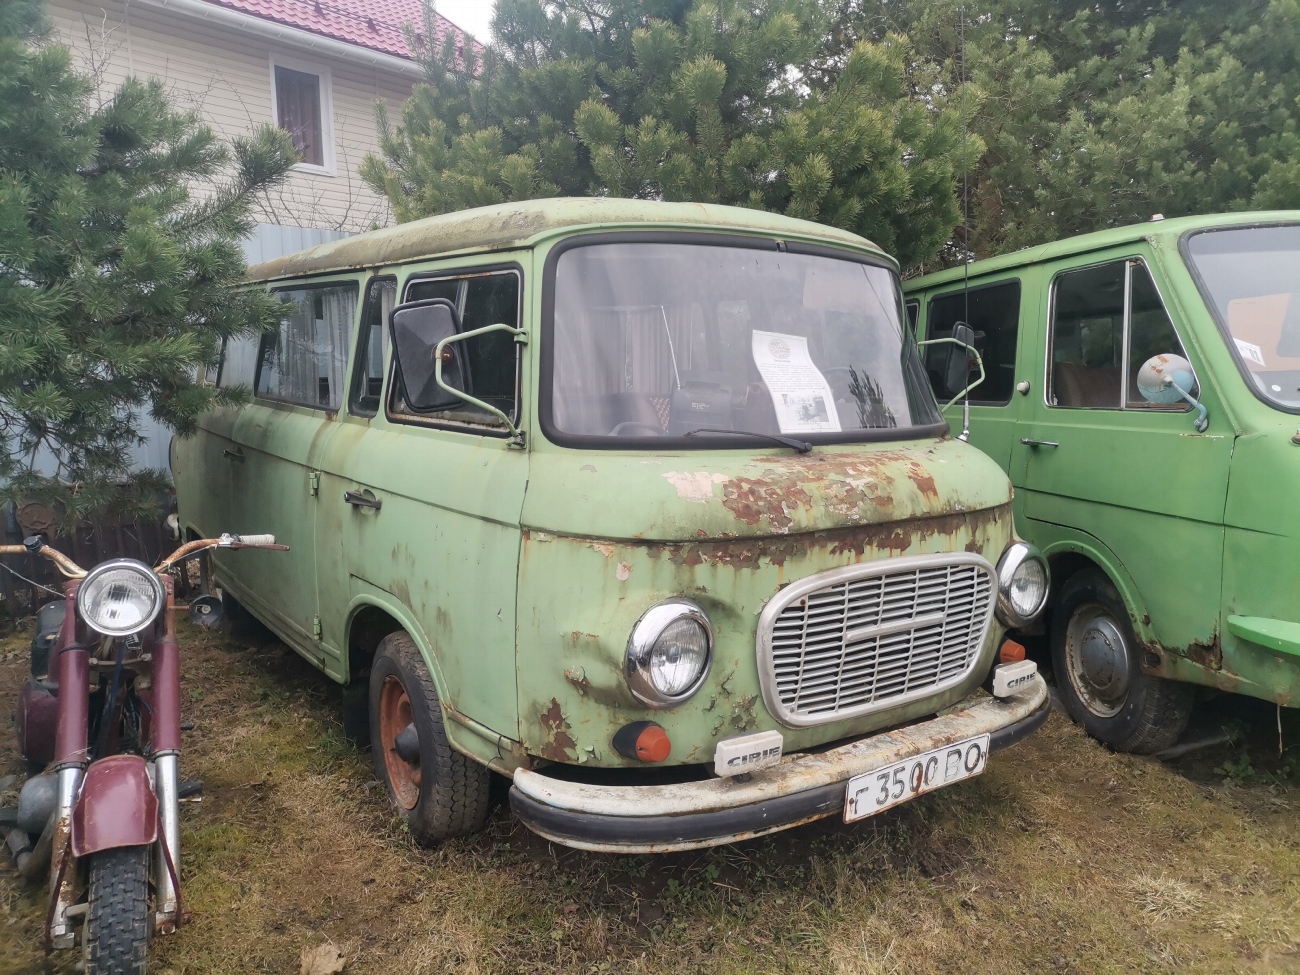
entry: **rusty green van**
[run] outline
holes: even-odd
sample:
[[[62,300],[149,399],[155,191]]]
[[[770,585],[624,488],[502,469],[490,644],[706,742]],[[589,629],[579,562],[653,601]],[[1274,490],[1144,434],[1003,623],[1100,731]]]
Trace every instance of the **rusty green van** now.
[[[1052,567],[1053,593],[1043,621],[1063,702],[1094,737],[1121,749],[1150,753],[1172,744],[1186,726],[1196,685],[1246,694],[1289,707],[1300,701],[1300,278],[1300,212],[1269,212],[1166,219],[1082,236],[915,279],[907,287],[907,310],[921,335],[948,336],[960,322],[973,329],[987,376],[970,394],[970,441],[996,460],[1015,484],[1016,527],[1047,554]],[[930,363],[930,379],[941,397],[949,379]]]
[[[989,754],[1036,729],[1050,708],[1044,681],[1003,634],[1040,613],[1048,588],[1046,561],[1014,535],[1009,480],[988,457],[951,436],[926,383],[918,351],[904,325],[897,266],[868,240],[811,223],[722,206],[584,199],[497,206],[427,219],[308,250],[253,268],[250,279],[285,302],[279,331],[227,346],[215,383],[249,388],[249,402],[208,414],[195,437],[175,442],[173,462],[183,529],[274,532],[290,556],[214,558],[211,568],[232,614],[250,613],[337,682],[362,689],[377,776],[421,843],[474,831],[488,814],[490,771],[510,777],[513,811],[538,834],[578,848],[635,852],[710,846],[841,813],[851,820],[981,772]]]

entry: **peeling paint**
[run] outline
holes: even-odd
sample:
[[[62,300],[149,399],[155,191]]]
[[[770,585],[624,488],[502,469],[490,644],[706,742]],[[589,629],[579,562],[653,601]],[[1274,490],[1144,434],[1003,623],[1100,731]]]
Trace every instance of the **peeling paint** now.
[[[706,472],[683,472],[671,471],[661,475],[673,485],[679,498],[693,503],[706,504],[714,499],[714,486],[725,482],[729,479],[724,474],[710,474]]]
[[[547,760],[559,762],[571,762],[577,760],[577,744],[571,733],[571,728],[563,713],[558,699],[552,698],[550,707],[540,715],[540,723],[546,737],[539,750],[541,756]]]
[[[625,562],[619,562],[616,568],[615,573],[616,579],[621,582],[625,582],[630,578],[632,566]]]

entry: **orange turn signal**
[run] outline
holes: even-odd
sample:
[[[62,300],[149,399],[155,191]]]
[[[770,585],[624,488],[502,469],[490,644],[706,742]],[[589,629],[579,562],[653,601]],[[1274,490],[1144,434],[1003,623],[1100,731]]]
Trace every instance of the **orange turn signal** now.
[[[1008,639],[1002,644],[999,655],[999,662],[1005,664],[1021,661],[1026,658],[1026,650],[1024,646],[1012,640]]]
[[[652,721],[637,721],[624,726],[615,733],[612,743],[616,751],[624,757],[650,763],[657,763],[665,761],[671,752],[671,741],[662,726]]]

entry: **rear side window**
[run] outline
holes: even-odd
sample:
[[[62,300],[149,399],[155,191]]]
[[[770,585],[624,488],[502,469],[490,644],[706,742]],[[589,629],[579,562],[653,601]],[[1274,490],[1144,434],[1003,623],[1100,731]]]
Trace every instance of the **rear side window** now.
[[[340,408],[345,381],[345,370],[357,310],[358,290],[356,283],[339,284],[287,289],[276,292],[282,303],[282,319],[277,329],[262,336],[259,352],[255,393],[258,397],[333,411]]]
[[[1103,409],[1187,409],[1181,404],[1154,406],[1140,396],[1136,381],[1140,366],[1153,355],[1185,353],[1146,266],[1138,260],[1115,262],[1060,274],[1055,282],[1049,376],[1049,404],[1057,407]]]
[[[221,388],[242,387],[252,389],[256,368],[259,340],[258,336],[241,336],[226,341],[216,378],[216,385]]]
[[[413,280],[407,285],[404,302],[440,298],[452,302],[460,312],[463,332],[498,323],[518,328],[520,319],[520,275],[514,269],[463,276]],[[497,408],[518,422],[517,402],[519,347],[509,332],[497,331],[462,342],[469,379],[467,393]],[[501,425],[497,417],[467,402],[429,414],[418,414],[406,403],[404,393],[395,377],[393,392],[390,396],[391,412],[409,417],[426,415],[433,419],[480,424]]]
[[[1015,383],[1015,368],[1021,295],[1020,280],[1013,280],[938,297],[930,300],[927,338],[952,337],[955,324],[963,322],[971,326],[975,334],[974,344],[983,361],[986,378],[970,392],[971,402],[988,405],[1005,405],[1010,402]],[[952,347],[948,342],[926,347],[926,365],[931,384],[940,402],[946,402],[960,393],[961,389],[948,389],[943,368]]]

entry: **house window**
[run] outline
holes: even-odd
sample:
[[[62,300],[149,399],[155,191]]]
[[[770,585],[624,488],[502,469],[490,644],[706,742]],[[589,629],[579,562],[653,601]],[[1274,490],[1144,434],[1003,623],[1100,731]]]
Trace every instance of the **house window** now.
[[[329,172],[333,166],[330,102],[330,77],[327,71],[308,71],[278,63],[272,64],[274,112],[277,125],[288,133],[294,145],[302,155],[302,166]]]

